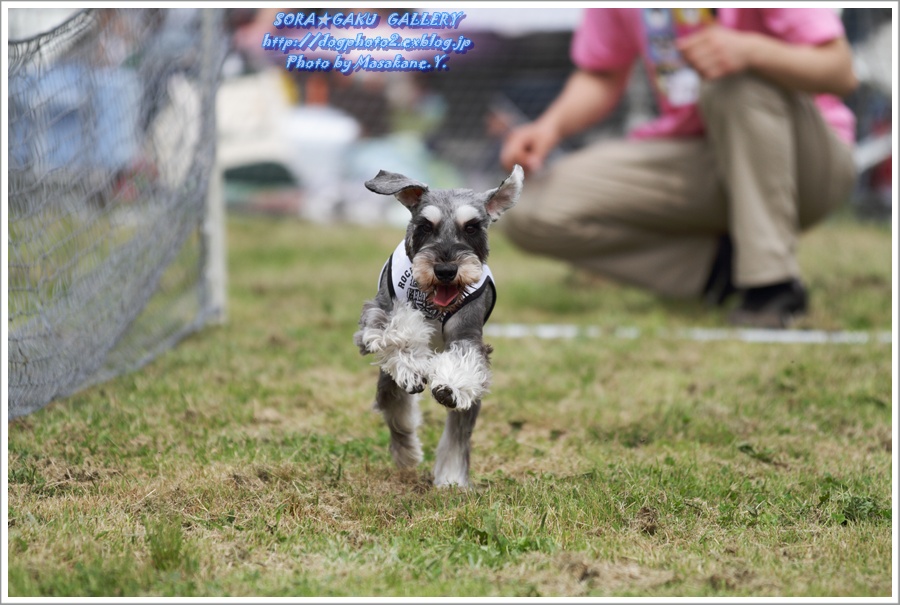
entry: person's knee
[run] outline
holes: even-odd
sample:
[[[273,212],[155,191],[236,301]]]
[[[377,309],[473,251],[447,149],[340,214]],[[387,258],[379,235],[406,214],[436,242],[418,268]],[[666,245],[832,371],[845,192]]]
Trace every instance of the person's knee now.
[[[614,145],[603,143],[565,157],[540,177],[526,180],[520,201],[501,221],[502,228],[512,243],[529,252],[567,259],[584,254],[585,248],[598,246],[597,233],[602,232],[607,218],[615,218],[615,207],[624,203],[610,192],[623,190],[615,174],[622,169],[621,154]]]
[[[699,105],[702,114],[707,121],[711,120],[718,116],[735,115],[746,108],[775,107],[784,107],[786,102],[785,91],[777,85],[753,74],[742,73],[703,82],[700,92]]]
[[[527,252],[561,258],[566,258],[571,255],[575,236],[572,226],[565,216],[555,211],[553,204],[554,198],[541,195],[518,205],[505,215],[500,224],[505,235],[517,246]]]
[[[511,241],[524,250],[539,253],[547,252],[539,244],[546,236],[550,228],[547,218],[540,208],[534,204],[526,204],[520,203],[506,214],[500,224],[503,232]]]

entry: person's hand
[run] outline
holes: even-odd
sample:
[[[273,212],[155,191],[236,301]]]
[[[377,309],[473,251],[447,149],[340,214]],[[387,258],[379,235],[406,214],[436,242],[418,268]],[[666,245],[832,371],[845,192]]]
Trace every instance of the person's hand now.
[[[560,137],[556,129],[544,122],[538,121],[523,125],[513,130],[507,137],[501,150],[500,157],[501,164],[509,171],[514,165],[519,164],[525,169],[526,173],[540,170],[543,166],[545,159],[560,141]]]
[[[745,71],[749,68],[753,41],[753,34],[741,32],[716,25],[711,25],[676,41],[677,47],[686,61],[706,80],[710,80]]]

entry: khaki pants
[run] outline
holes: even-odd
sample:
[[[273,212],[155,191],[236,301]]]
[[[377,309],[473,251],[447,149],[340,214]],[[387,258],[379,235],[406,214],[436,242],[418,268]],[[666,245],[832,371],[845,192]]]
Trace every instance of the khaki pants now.
[[[729,233],[735,246],[734,281],[739,288],[764,285],[799,277],[796,250],[799,232],[820,220],[847,200],[856,178],[851,147],[840,140],[825,123],[809,95],[788,92],[753,75],[739,75],[703,84],[700,106],[707,130],[706,138],[609,141],[593,145],[563,158],[541,174],[527,179],[519,204],[504,218],[507,233],[515,243],[527,251],[559,258],[591,271],[668,296],[679,297],[698,296],[706,283],[721,234]]]

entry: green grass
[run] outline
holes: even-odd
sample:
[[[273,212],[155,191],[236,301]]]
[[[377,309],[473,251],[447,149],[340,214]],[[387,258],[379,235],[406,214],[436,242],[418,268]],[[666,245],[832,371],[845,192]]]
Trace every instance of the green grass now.
[[[148,366],[9,423],[8,494],[9,595],[18,596],[885,596],[891,595],[892,424],[891,347],[885,344],[776,345],[672,340],[654,336],[662,329],[692,326],[725,327],[725,310],[710,312],[691,302],[664,302],[645,293],[578,275],[556,262],[523,256],[496,232],[490,264],[500,287],[492,322],[535,322],[641,328],[638,339],[494,340],[494,383],[475,431],[471,491],[434,490],[428,479],[445,412],[429,398],[423,400],[425,461],[416,472],[401,473],[391,466],[387,431],[371,407],[376,369],[351,344],[361,302],[373,295],[378,271],[401,236],[399,230],[311,226],[291,220],[233,217],[229,221],[229,322],[195,335]],[[879,331],[891,328],[891,234],[889,228],[840,219],[803,238],[800,258],[814,306],[801,328]]]

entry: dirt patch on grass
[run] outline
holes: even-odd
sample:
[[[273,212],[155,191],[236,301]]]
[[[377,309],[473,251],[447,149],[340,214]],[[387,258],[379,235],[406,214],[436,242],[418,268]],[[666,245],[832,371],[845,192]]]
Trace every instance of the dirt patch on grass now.
[[[713,591],[730,596],[736,596],[750,594],[761,597],[766,596],[783,596],[787,594],[795,594],[798,590],[803,591],[807,589],[794,583],[790,587],[790,591],[786,590],[786,586],[778,577],[767,572],[758,572],[752,569],[749,564],[740,564],[719,568],[706,578],[706,583]]]
[[[552,555],[532,553],[522,558],[519,563],[504,568],[497,573],[496,580],[501,584],[522,586],[531,596],[600,596],[642,592],[663,586],[675,579],[674,571],[643,566],[632,560],[602,561],[593,559],[582,553],[563,552]]]
[[[654,535],[659,528],[659,515],[655,508],[644,506],[639,510],[635,520],[635,524],[639,531],[648,535]]]

